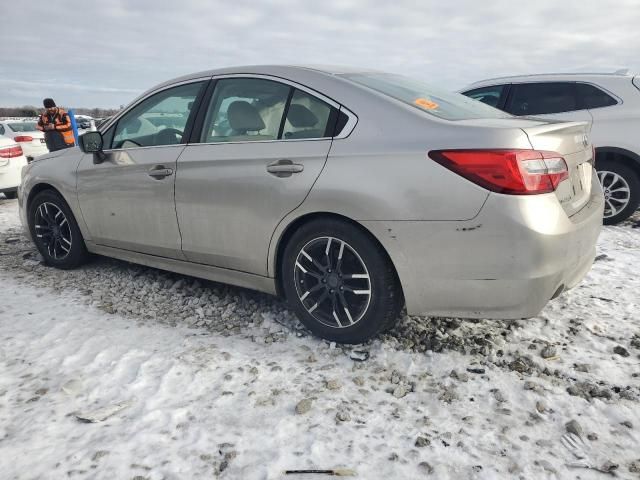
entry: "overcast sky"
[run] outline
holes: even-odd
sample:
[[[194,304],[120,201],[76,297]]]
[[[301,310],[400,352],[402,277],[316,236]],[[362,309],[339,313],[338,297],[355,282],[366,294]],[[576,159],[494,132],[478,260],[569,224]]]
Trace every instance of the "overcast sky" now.
[[[412,75],[451,89],[460,88],[473,81],[500,75],[558,71],[608,71],[627,66],[640,73],[640,3],[636,0],[539,0],[517,1],[393,0],[389,1],[337,0],[296,1],[292,0],[236,0],[228,2],[185,0],[167,2],[159,0],[47,1],[27,0],[2,9],[0,80],[0,106],[41,105],[42,97],[51,96],[61,105],[69,107],[117,107],[158,82],[190,72],[225,66],[268,63],[327,64],[370,67]]]

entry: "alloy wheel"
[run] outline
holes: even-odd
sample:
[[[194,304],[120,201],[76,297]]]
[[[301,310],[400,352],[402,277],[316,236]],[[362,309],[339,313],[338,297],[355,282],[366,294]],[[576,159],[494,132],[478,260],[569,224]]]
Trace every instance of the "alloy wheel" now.
[[[605,201],[604,217],[607,218],[613,217],[623,211],[629,203],[631,196],[629,185],[625,178],[614,172],[604,170],[598,172],[598,177],[603,190]]]
[[[305,244],[298,254],[294,266],[295,287],[299,300],[308,313],[317,321],[332,328],[345,328],[353,326],[361,320],[367,311],[372,297],[372,290],[369,272],[362,258],[349,244],[335,237],[324,236],[316,238]]]
[[[35,234],[36,236],[46,249],[50,257],[55,260],[62,260],[68,256],[71,250],[73,241],[70,224],[63,211],[55,204],[48,202],[42,202],[36,210],[34,222]]]

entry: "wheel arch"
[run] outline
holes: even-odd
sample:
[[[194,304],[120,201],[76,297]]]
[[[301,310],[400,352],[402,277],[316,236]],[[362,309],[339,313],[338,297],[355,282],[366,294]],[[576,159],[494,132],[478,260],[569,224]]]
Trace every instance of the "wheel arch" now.
[[[50,184],[45,182],[41,182],[33,186],[30,190],[27,198],[25,204],[26,209],[28,210],[33,200],[37,195],[43,191],[47,190],[51,190],[55,192],[59,195],[69,204],[69,203],[59,189],[54,186]]]
[[[329,212],[309,212],[294,219],[287,225],[279,236],[274,251],[272,269],[275,278],[276,292],[279,297],[283,297],[282,278],[281,272],[282,262],[282,257],[289,240],[295,231],[302,226],[311,222],[323,219],[333,219],[342,221],[351,225],[357,228],[368,236],[382,251],[393,267],[397,281],[403,295],[402,286],[397,268],[388,252],[376,236],[362,224],[346,216],[340,214]]]
[[[23,200],[24,202],[24,217],[26,221],[28,221],[31,204],[38,194],[47,190],[57,193],[65,202],[71,211],[72,216],[76,222],[84,240],[91,240],[91,236],[90,236],[79,206],[74,198],[69,199],[63,192],[64,190],[49,182],[39,182],[31,186]]]
[[[629,166],[640,176],[640,155],[624,148],[608,146],[601,147],[596,147],[595,152],[596,156],[595,160],[596,164],[596,170],[598,167],[598,163],[604,161],[616,161]]]

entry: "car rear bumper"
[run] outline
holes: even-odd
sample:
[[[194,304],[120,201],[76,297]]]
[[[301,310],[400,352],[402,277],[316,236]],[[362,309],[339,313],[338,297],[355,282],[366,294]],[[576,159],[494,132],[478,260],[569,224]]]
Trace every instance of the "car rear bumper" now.
[[[15,191],[21,182],[21,173],[22,167],[26,165],[27,163],[26,157],[22,156],[10,158],[6,165],[0,166],[0,192],[9,191]]]
[[[473,220],[445,222],[361,222],[382,242],[397,269],[403,289],[409,314],[421,315],[508,319],[527,318],[537,315],[550,299],[579,283],[589,270],[594,260],[596,242],[602,225],[603,199],[601,190],[594,175],[591,197],[586,205],[570,219],[565,213],[555,195],[515,196],[491,194],[480,212]]]

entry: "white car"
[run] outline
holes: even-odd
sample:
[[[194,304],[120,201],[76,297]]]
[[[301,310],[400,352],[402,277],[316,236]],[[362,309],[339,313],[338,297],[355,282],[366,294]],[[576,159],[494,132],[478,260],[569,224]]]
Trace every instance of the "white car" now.
[[[12,139],[21,146],[25,156],[30,161],[40,155],[48,153],[49,151],[46,145],[43,132],[37,130],[36,126],[38,122],[30,120],[5,120],[0,122],[0,134],[8,138]]]
[[[21,146],[12,139],[0,135],[0,193],[4,193],[5,197],[11,199],[16,198],[18,187],[21,181],[21,169],[28,164],[27,159],[24,155]]]
[[[475,83],[460,91],[465,95],[517,116],[534,116],[538,118],[577,121],[588,121],[591,125],[590,136],[596,152],[596,167],[605,195],[604,224],[614,224],[624,220],[634,213],[640,203],[640,77],[631,75],[625,71],[606,74],[590,74],[586,73],[533,75],[496,78]]]

